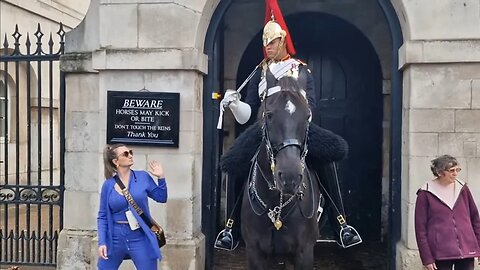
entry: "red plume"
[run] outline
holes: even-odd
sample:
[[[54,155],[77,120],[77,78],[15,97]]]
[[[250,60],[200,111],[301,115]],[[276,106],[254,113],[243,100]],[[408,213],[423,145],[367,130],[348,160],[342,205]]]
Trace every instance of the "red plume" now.
[[[265,0],[266,5],[265,16],[265,24],[272,19],[272,14],[273,16],[275,21],[280,25],[282,29],[286,31],[286,39],[285,37],[287,52],[291,55],[295,55],[296,53],[291,37],[279,6],[277,0]]]

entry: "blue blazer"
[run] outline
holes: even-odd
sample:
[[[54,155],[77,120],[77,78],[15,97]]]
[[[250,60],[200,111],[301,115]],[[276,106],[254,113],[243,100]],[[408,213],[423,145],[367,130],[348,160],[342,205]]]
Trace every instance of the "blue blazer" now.
[[[131,171],[131,172],[128,189],[134,200],[140,208],[144,211],[146,216],[150,218],[151,217],[148,205],[148,197],[149,197],[158,202],[165,203],[167,200],[167,188],[165,178],[158,179],[158,185],[146,171]],[[113,220],[111,211],[108,205],[109,198],[112,192],[117,192],[114,188],[115,182],[114,177],[109,177],[103,184],[101,191],[99,211],[97,216],[98,236],[98,246],[105,245],[107,246],[107,256],[110,256],[112,252],[112,242]],[[136,218],[147,237],[151,245],[152,257],[161,260],[162,256],[155,236],[143,220],[131,206],[130,209]]]

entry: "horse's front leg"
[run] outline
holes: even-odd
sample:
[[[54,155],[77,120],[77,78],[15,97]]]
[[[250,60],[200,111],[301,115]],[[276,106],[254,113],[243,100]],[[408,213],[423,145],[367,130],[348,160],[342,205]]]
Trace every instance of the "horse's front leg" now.
[[[295,265],[294,270],[313,270],[314,260],[314,245],[309,243],[303,247],[296,252],[295,261]]]
[[[268,270],[268,260],[265,254],[262,254],[259,249],[252,247],[248,247],[248,244],[246,247],[246,251],[248,266],[248,270]]]

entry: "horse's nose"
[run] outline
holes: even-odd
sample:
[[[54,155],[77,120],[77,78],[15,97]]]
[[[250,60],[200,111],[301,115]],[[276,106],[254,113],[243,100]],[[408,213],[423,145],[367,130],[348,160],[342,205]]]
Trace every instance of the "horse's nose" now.
[[[282,191],[287,194],[293,195],[295,191],[297,185],[301,182],[302,178],[302,174],[283,172],[284,171],[279,171],[278,173],[278,177],[279,181],[283,187]]]

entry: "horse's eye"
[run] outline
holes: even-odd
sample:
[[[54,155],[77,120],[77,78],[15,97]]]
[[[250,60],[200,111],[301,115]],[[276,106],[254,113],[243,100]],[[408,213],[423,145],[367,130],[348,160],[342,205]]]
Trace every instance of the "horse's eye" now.
[[[273,113],[271,112],[265,112],[264,115],[267,120],[271,120]]]

